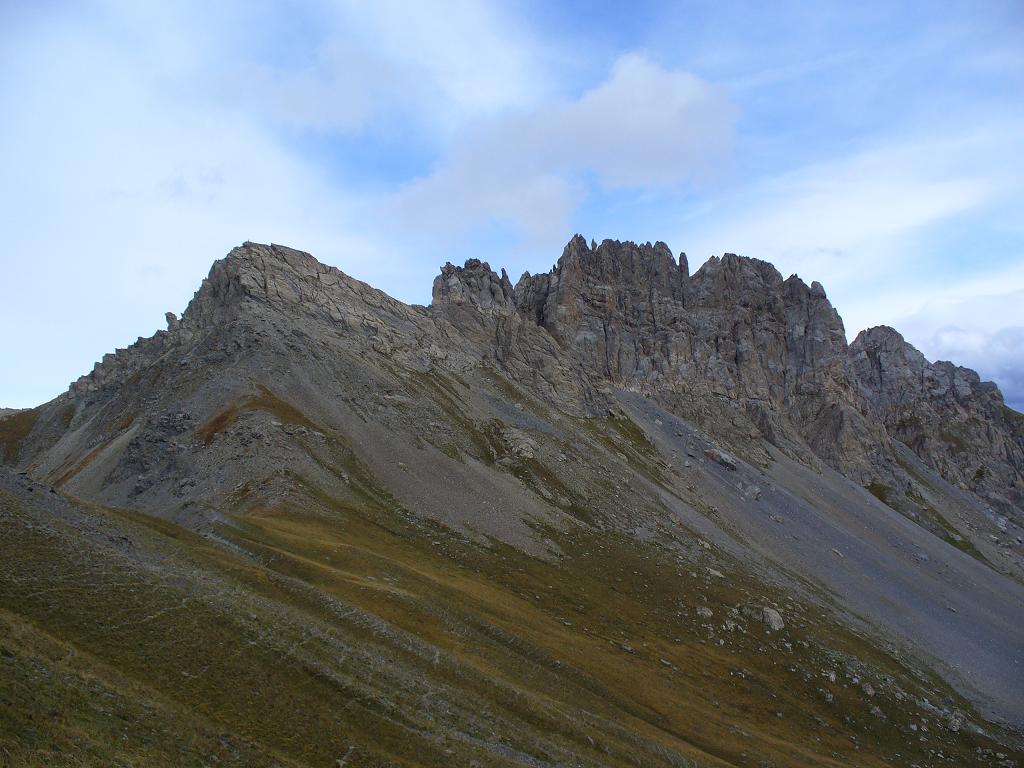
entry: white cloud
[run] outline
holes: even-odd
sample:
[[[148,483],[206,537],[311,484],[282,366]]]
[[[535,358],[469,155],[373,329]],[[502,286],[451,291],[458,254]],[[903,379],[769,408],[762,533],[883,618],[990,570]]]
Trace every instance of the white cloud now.
[[[264,118],[300,130],[306,129],[323,134],[339,133],[348,134],[359,133],[368,127],[384,107],[385,94],[394,84],[397,75],[390,62],[355,42],[332,38],[319,45],[313,61],[307,65],[281,69],[259,64],[227,81],[227,88],[242,97],[244,106],[262,112]]]
[[[1000,385],[1007,403],[1019,410],[1024,410],[1024,311],[1024,263],[1018,266],[953,287],[944,295],[931,296],[923,302],[921,308],[898,319],[898,326],[908,340],[920,348],[930,360],[948,360],[975,369],[985,379],[995,380]],[[1007,291],[996,292],[998,283]]]
[[[0,86],[7,106],[0,128],[0,208],[4,213],[4,283],[22,288],[8,292],[0,308],[0,340],[9,366],[23,374],[4,381],[4,402],[26,406],[47,399],[87,370],[105,353],[161,328],[165,310],[180,312],[212,262],[245,239],[284,242],[318,252],[324,259],[344,259],[344,268],[373,278],[393,265],[372,244],[354,234],[359,202],[334,188],[313,168],[297,159],[242,114],[202,107],[154,88],[152,80],[126,64],[123,52],[113,49],[106,38],[79,28],[50,28],[46,46],[31,38],[6,59]]]
[[[551,57],[501,5],[485,0],[451,0],[440,6],[391,0],[367,3],[356,0],[303,0],[287,5],[250,3],[240,0],[136,3],[129,0],[94,0],[93,7],[83,6],[78,19],[82,26],[100,26],[118,36],[109,41],[156,85],[186,91],[192,103],[239,109],[267,124],[325,134],[357,134],[410,123],[442,139],[466,121],[510,109],[526,107],[549,95],[546,86],[554,81],[544,74]]]
[[[934,243],[928,239],[938,226],[1012,198],[1021,188],[1015,150],[1021,143],[1013,124],[1002,129],[897,143],[858,153],[837,161],[809,166],[744,188],[739,194],[721,196],[682,219],[676,241],[697,260],[726,250],[772,261],[784,275],[794,274],[823,283],[840,312],[851,335],[865,327],[885,322],[919,308],[928,297],[941,295],[949,288],[950,266],[934,269]]]
[[[0,206],[5,221],[4,280],[25,290],[11,291],[0,307],[0,340],[9,366],[23,374],[4,380],[3,406],[31,406],[57,393],[104,354],[162,326],[164,310],[181,311],[213,260],[244,239],[288,243],[405,298],[426,291],[433,268],[407,248],[394,247],[401,234],[370,216],[370,198],[346,190],[326,169],[304,157],[280,130],[281,126],[327,134],[358,134],[393,119],[397,136],[431,130],[435,143],[465,120],[525,106],[544,95],[538,54],[514,24],[485,2],[452,2],[443,13],[420,4],[301,3],[287,10],[242,2],[141,4],[118,0],[98,0],[90,6],[57,6],[19,14],[0,54],[0,92],[5,118],[0,124]]]
[[[529,106],[546,95],[543,67],[549,55],[535,44],[518,19],[504,12],[498,4],[481,0],[451,0],[441,5],[390,0],[367,3],[360,0],[345,0],[337,5],[336,29],[357,29],[364,41],[370,41],[381,56],[407,73],[400,87],[404,98],[420,98],[420,107],[427,108],[438,119],[445,122]]]
[[[540,71],[547,57],[519,27],[517,21],[502,13],[497,5],[479,0],[452,0],[442,6],[386,0],[370,3],[347,0],[330,3],[307,3],[303,8],[316,25],[315,45],[302,56],[293,51],[282,60],[256,58],[241,44],[241,61],[233,67],[227,66],[220,81],[213,83],[219,99],[237,102],[269,121],[322,133],[350,134],[410,122],[444,137],[468,120],[528,106],[547,95],[543,85],[551,81]]]
[[[976,208],[993,198],[997,184],[987,169],[967,167],[955,159],[977,154],[977,147],[988,142],[989,136],[969,136],[893,145],[860,153],[835,162],[817,164],[765,180],[743,190],[741,194],[721,198],[686,220],[679,241],[687,243],[699,257],[726,249],[772,261],[786,274],[795,273],[833,285],[863,276],[866,270],[901,260],[898,250],[902,237],[947,218]]]
[[[626,55],[617,60],[607,81],[575,100],[550,103],[533,110],[507,114],[467,131],[430,175],[404,186],[391,206],[405,220],[446,233],[459,233],[494,220],[512,223],[531,240],[564,239],[569,215],[585,194],[584,174],[593,173],[606,188],[669,186],[710,171],[730,143],[736,110],[718,89],[689,73],[666,70],[640,55]]]

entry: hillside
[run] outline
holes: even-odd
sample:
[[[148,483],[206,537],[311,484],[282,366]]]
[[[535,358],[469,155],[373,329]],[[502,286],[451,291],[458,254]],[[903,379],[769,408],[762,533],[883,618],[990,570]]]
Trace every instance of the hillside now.
[[[996,386],[951,363],[928,361],[891,328],[871,328],[851,343],[821,284],[783,277],[768,263],[728,254],[690,272],[663,244],[588,243],[577,235],[550,272],[511,280],[478,260],[441,269],[429,308],[403,304],[298,250],[246,243],[215,264],[180,319],[168,314],[168,329],[109,355],[53,402],[0,417],[4,471],[0,478],[0,753],[13,764],[252,765],[1009,765],[1021,762],[1024,721],[1024,416],[1006,407]]]

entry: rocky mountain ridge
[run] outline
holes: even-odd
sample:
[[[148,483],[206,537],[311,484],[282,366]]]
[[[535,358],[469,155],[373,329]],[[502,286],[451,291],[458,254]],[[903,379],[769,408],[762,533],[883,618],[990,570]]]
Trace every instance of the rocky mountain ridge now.
[[[678,405],[689,414],[713,397],[737,403],[762,436],[781,448],[803,449],[864,485],[880,484],[909,489],[914,481],[900,469],[891,440],[901,441],[950,482],[978,494],[1001,512],[1020,516],[1024,507],[1024,417],[1006,406],[996,384],[981,381],[975,372],[946,362],[930,363],[892,328],[880,327],[864,331],[848,346],[843,322],[818,281],[808,286],[796,275],[786,279],[769,263],[730,254],[712,258],[690,277],[684,253],[676,263],[665,243],[641,245],[605,240],[599,247],[575,236],[551,272],[534,276],[525,274],[513,289],[503,269],[500,277],[476,259],[460,268],[447,265],[434,283],[434,305],[465,304],[487,311],[515,311],[548,330],[591,376]]]
[[[768,263],[733,255],[712,259],[694,273],[663,244],[589,243],[575,236],[551,272],[512,280],[478,259],[440,270],[429,307],[404,304],[299,250],[248,242],[215,263],[180,319],[168,313],[168,328],[108,356],[53,402],[0,418],[2,459],[23,475],[2,480],[0,511],[13,568],[0,567],[0,608],[59,635],[76,629],[37,597],[70,570],[42,532],[51,497],[73,506],[60,546],[75,551],[79,525],[100,515],[113,532],[86,546],[102,576],[110,547],[146,575],[154,565],[119,535],[183,553],[175,578],[201,603],[209,558],[251,578],[240,593],[279,579],[303,601],[272,608],[289,638],[350,633],[348,615],[382,628],[388,643],[417,643],[416,659],[382,684],[334,649],[314,659],[289,656],[298,669],[354,680],[374,703],[359,716],[406,734],[384,745],[341,714],[367,765],[420,764],[414,757],[395,758],[394,745],[437,732],[484,765],[558,765],[579,754],[583,765],[629,765],[628,742],[651,764],[742,765],[749,757],[795,765],[838,764],[870,754],[889,764],[894,743],[907,765],[935,760],[934,753],[993,756],[1024,723],[1018,664],[1024,613],[1020,423],[995,389],[964,369],[926,361],[891,329],[873,329],[847,344],[842,322],[820,284],[784,278]],[[530,696],[571,689],[577,698],[559,702],[565,738],[521,722],[505,703],[466,709],[449,675],[479,691],[479,668]],[[96,627],[75,638],[98,657],[151,667],[154,650],[127,621],[111,629],[121,645],[96,647]],[[409,731],[392,702],[405,698],[402,676],[448,696]],[[219,643],[286,642],[273,633],[246,640],[253,606],[267,607],[255,593],[236,606],[218,596],[215,613],[246,628]],[[326,717],[348,711],[332,692],[287,694]],[[604,712],[599,735],[575,708],[582,699]],[[305,624],[309,601],[330,610]],[[511,753],[494,731],[519,733]],[[138,619],[179,615],[164,604]],[[720,670],[721,677],[691,676],[703,666]],[[204,669],[230,669],[215,653]],[[308,724],[283,713],[296,734]],[[929,721],[943,730],[917,740]],[[166,687],[181,696],[177,670]],[[621,733],[608,727],[639,716]],[[78,601],[60,609],[78,617]]]
[[[1007,520],[1024,525],[1024,418],[1005,405],[997,386],[952,363],[930,363],[892,328],[864,331],[848,346],[843,323],[819,282],[808,285],[795,275],[786,279],[769,263],[731,254],[712,258],[691,276],[684,253],[677,262],[665,243],[639,245],[608,240],[590,245],[577,234],[550,273],[523,276],[516,284],[475,258],[460,268],[447,263],[435,280],[431,307],[408,306],[299,250],[247,243],[216,263],[180,320],[168,314],[168,329],[108,356],[70,388],[75,397],[127,380],[174,347],[193,344],[214,328],[235,327],[234,351],[276,332],[274,312],[328,328],[348,345],[382,354],[414,369],[464,371],[489,360],[513,379],[570,412],[594,415],[613,407],[608,386],[650,396],[669,410],[710,429],[724,444],[758,464],[766,460],[761,446],[767,442],[810,466],[829,465],[912,517],[926,492],[898,456],[904,445],[945,480],[985,501],[988,519],[1004,534]],[[203,359],[215,361],[231,353],[223,346]]]
[[[945,480],[983,500],[984,510],[973,523],[998,537],[1024,522],[1024,424],[1020,415],[1006,407],[996,385],[982,382],[974,372],[945,363],[932,364],[890,328],[872,328],[847,345],[843,323],[820,284],[782,276],[768,263],[731,254],[712,258],[691,276],[684,255],[677,261],[664,243],[640,245],[607,240],[597,246],[576,235],[549,274],[525,275],[515,284],[475,258],[461,267],[446,265],[435,280],[431,307],[408,306],[300,251],[247,243],[216,263],[180,320],[168,314],[168,329],[106,357],[72,386],[69,395],[76,402],[99,390],[120,386],[171,350],[197,347],[183,360],[223,361],[281,332],[280,317],[316,328],[354,351],[367,350],[414,370],[468,371],[485,362],[561,409],[581,415],[603,414],[616,405],[608,387],[639,393],[706,429],[730,449],[758,465],[768,460],[763,445],[770,444],[810,467],[833,467],[914,520],[928,504],[928,491],[899,455],[905,446]],[[288,347],[320,337],[304,328],[290,332]],[[219,340],[216,350],[203,347],[214,329]],[[232,329],[229,343],[219,337],[224,328]]]

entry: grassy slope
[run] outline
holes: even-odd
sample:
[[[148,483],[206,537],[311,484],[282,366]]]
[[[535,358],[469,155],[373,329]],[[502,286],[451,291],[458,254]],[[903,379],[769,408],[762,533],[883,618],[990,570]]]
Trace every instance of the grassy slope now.
[[[935,750],[966,764],[987,741],[931,722],[927,735],[906,729],[922,715],[877,675],[872,698],[851,681],[862,660],[896,678],[905,691],[919,685],[871,644],[758,588],[735,570],[723,581],[614,536],[545,531],[566,554],[559,564],[542,561],[496,543],[483,547],[378,504],[351,505],[308,487],[285,505],[251,511],[221,533],[239,554],[165,523],[124,512],[94,509],[64,524],[41,517],[14,496],[0,495],[0,607],[3,611],[0,689],[0,756],[13,764],[238,765],[495,765],[886,765],[892,762],[934,764]],[[738,621],[746,631],[721,629],[730,606],[763,598],[785,607],[787,630],[769,635],[760,623]],[[699,618],[696,606],[711,608],[714,619]]]
[[[85,506],[59,517],[0,491],[0,764],[23,765],[436,765],[859,765],[968,764],[998,747],[983,736],[949,730],[934,714],[921,711],[911,697],[962,704],[939,682],[917,675],[826,615],[767,591],[741,567],[704,551],[698,564],[674,556],[672,550],[587,527],[537,531],[560,556],[541,560],[496,542],[482,545],[405,513],[342,443],[328,437],[330,469],[344,470],[344,499],[292,474],[293,492],[261,506],[257,481],[233,496],[235,524],[219,529],[219,543],[138,513]],[[644,435],[624,417],[578,424],[588,436],[658,485],[663,479]],[[207,445],[248,410],[266,411],[284,423],[311,425],[303,414],[264,387],[199,427],[196,438]],[[441,390],[439,398],[468,437],[451,448],[490,463],[504,450],[499,437],[462,415]],[[527,485],[546,485],[572,497],[540,461],[517,459],[510,470]],[[734,610],[740,604],[779,606],[788,626],[775,634]],[[5,447],[21,443],[24,423],[3,436]],[[573,506],[574,517],[588,521],[588,510]],[[430,378],[417,385],[439,389]]]
[[[146,685],[128,677],[79,648],[54,638],[13,613],[2,611],[0,619],[0,766],[118,765],[243,766],[292,765],[262,753],[258,747],[240,742],[215,724],[202,719]]]
[[[23,442],[32,430],[38,417],[40,409],[35,408],[14,412],[0,417],[0,463],[13,463],[17,456]]]

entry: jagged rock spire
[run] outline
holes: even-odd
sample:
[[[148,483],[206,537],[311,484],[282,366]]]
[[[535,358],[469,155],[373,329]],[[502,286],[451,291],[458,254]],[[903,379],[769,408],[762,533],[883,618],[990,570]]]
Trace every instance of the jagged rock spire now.
[[[500,277],[492,270],[488,264],[477,259],[468,259],[463,267],[458,267],[448,263],[443,267],[441,273],[434,281],[432,291],[432,301],[434,305],[468,305],[484,311],[513,312],[515,307],[513,287],[505,270],[502,268]]]

